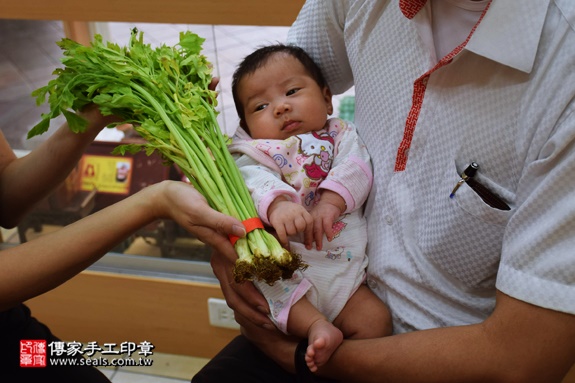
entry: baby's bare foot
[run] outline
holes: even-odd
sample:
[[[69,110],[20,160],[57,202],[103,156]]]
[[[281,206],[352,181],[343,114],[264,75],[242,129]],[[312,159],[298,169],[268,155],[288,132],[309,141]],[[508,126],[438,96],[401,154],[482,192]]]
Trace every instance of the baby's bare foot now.
[[[309,345],[307,349],[305,358],[308,368],[313,372],[317,371],[318,368],[327,362],[333,353],[343,340],[343,334],[338,328],[326,320],[318,320],[311,325],[309,333]]]

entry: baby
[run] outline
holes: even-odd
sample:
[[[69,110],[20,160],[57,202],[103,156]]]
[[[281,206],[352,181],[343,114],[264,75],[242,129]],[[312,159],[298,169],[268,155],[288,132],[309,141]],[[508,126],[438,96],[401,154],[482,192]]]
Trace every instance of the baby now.
[[[240,121],[240,125],[229,148],[234,155],[251,193],[262,221],[275,230],[280,242],[293,253],[298,253],[309,267],[304,272],[296,272],[292,279],[277,282],[272,286],[256,281],[256,285],[269,302],[271,318],[279,329],[285,333],[308,339],[309,345],[306,351],[306,362],[311,371],[326,363],[344,338],[362,338],[379,337],[391,334],[391,321],[388,309],[365,284],[367,260],[367,229],[362,207],[369,193],[373,177],[369,154],[352,124],[337,118],[327,119],[333,110],[331,93],[318,67],[304,51],[298,47],[279,44],[261,48],[246,57],[238,67],[233,77],[232,91]]]

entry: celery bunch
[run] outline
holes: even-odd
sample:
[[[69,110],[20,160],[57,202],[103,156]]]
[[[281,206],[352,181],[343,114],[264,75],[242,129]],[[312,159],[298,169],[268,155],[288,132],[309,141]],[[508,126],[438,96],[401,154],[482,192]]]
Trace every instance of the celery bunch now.
[[[257,216],[254,203],[237,167],[227,148],[226,140],[216,120],[216,93],[208,88],[211,81],[211,66],[201,52],[204,39],[191,32],[181,32],[179,43],[172,47],[164,45],[154,49],[143,41],[143,34],[134,28],[127,47],[104,41],[97,34],[90,46],[85,46],[66,38],[57,43],[64,52],[63,67],[55,70],[56,77],[46,85],[33,92],[38,105],[44,103],[47,95],[51,112],[42,115],[42,120],[28,133],[28,138],[48,131],[50,120],[63,113],[71,130],[82,133],[86,128],[88,122],[75,113],[90,103],[98,105],[102,115],[115,115],[131,125],[146,140],[145,144],[119,145],[113,153],[122,154],[145,150],[148,155],[158,150],[169,165],[175,163],[214,209],[243,221]],[[275,237],[262,229],[256,229],[237,241],[234,245],[239,257],[233,273],[237,282],[257,279],[272,284],[277,280],[290,278],[295,270],[305,268],[300,257],[283,249]]]

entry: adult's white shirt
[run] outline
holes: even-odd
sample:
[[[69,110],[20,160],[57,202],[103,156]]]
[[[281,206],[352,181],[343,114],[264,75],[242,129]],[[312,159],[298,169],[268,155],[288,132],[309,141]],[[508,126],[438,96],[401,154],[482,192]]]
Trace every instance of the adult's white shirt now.
[[[355,85],[356,104],[355,123],[371,154],[374,167],[374,186],[366,208],[369,230],[369,256],[368,283],[375,293],[391,307],[395,332],[481,322],[494,310],[496,288],[517,299],[547,308],[575,314],[575,36],[575,2],[568,0],[492,0],[467,41],[438,61],[432,35],[429,7],[425,0],[406,1],[307,0],[287,39],[305,48],[321,66],[333,92],[340,93]],[[510,211],[490,207],[465,183],[450,199],[450,194],[465,167],[474,160],[480,166],[476,179],[508,203]]]

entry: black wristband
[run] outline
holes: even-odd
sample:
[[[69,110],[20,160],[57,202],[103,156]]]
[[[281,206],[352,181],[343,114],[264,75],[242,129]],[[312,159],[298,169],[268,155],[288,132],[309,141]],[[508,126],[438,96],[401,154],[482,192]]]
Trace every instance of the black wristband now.
[[[297,383],[312,383],[316,381],[315,377],[308,367],[305,360],[305,356],[308,345],[308,339],[303,339],[297,345],[294,357],[295,367],[297,379]]]

